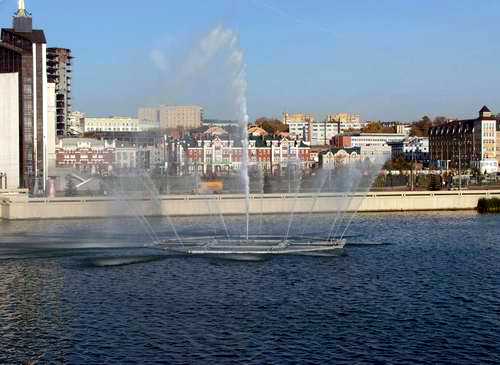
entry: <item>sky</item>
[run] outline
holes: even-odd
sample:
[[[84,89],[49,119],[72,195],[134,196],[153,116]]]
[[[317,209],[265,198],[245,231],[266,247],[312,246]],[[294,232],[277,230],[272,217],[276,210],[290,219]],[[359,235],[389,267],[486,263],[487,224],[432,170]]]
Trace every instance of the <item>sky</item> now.
[[[235,48],[243,50],[247,85],[246,92],[250,117],[280,117],[283,111],[311,113],[320,119],[332,112],[358,112],[367,120],[416,120],[423,116],[473,117],[484,104],[500,113],[500,41],[500,0],[252,0],[151,0],[147,1],[115,0],[26,0],[27,9],[33,14],[34,26],[45,30],[48,46],[70,48],[75,56],[73,82],[74,108],[91,116],[136,115],[138,106],[165,104],[200,104],[209,118],[235,118],[233,78],[235,70],[228,65],[228,43],[222,42],[204,65],[186,73],[186,66],[205,56],[207,38],[217,29],[238,37]],[[0,26],[9,27],[18,0],[0,0]]]

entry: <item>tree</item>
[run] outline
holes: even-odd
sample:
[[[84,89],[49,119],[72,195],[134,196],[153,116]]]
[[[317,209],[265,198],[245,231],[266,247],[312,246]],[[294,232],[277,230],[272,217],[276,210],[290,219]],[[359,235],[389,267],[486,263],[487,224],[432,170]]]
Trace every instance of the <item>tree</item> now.
[[[288,132],[288,126],[281,121],[275,118],[260,117],[254,122],[257,126],[265,130],[269,133],[275,135],[280,133],[281,132]]]
[[[439,116],[432,120],[427,116],[423,116],[419,121],[415,121],[411,129],[410,135],[418,137],[427,137],[431,127],[447,123],[449,119],[443,116]]]
[[[412,136],[420,137],[424,137],[428,136],[428,132],[432,125],[433,124],[431,120],[428,116],[423,116],[419,121],[415,122],[414,123],[411,129],[410,134]]]
[[[364,127],[363,127],[361,131],[364,133],[381,133],[381,132],[383,128],[382,124],[379,122],[370,122]]]
[[[384,164],[384,169],[392,171],[399,171],[410,170],[412,167],[410,162],[405,160],[403,156],[398,156],[398,157],[392,160],[386,162],[385,166]]]
[[[77,194],[77,189],[76,185],[71,176],[67,176],[66,178],[65,195],[65,196],[69,197],[78,195]]]
[[[395,133],[396,131],[395,127],[389,127],[385,126],[379,121],[377,122],[371,122],[361,129],[361,132],[366,133]]]
[[[429,190],[433,191],[440,190],[442,185],[440,176],[435,174],[432,174],[431,176],[430,174]]]

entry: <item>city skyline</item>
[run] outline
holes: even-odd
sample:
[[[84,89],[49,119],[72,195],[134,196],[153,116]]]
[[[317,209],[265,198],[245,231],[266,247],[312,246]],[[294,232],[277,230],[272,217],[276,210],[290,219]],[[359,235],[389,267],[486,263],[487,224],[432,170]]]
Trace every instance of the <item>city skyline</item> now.
[[[483,0],[481,8],[472,4],[447,1],[437,4],[424,1],[417,4],[399,4],[395,1],[365,2],[363,6],[339,1],[332,3],[321,1],[308,5],[295,1],[265,1],[249,0],[237,3],[220,0],[209,4],[187,1],[182,4],[166,4],[153,0],[147,8],[128,2],[109,1],[105,4],[91,1],[74,5],[73,11],[80,16],[66,16],[62,1],[43,3],[30,1],[25,5],[33,13],[35,28],[45,29],[51,46],[72,48],[75,56],[74,108],[95,116],[120,115],[135,115],[138,107],[159,104],[198,104],[204,107],[207,117],[234,118],[228,86],[229,71],[223,70],[222,77],[211,77],[215,70],[220,70],[223,61],[217,59],[206,69],[180,82],[172,76],[204,37],[218,27],[236,34],[245,53],[247,68],[249,110],[252,118],[263,116],[280,116],[283,111],[313,113],[318,120],[330,113],[342,111],[359,112],[364,119],[399,120],[415,120],[426,114],[462,118],[478,105],[487,104],[494,110],[499,110],[494,87],[500,80],[495,61],[500,54],[500,47],[490,39],[494,33],[494,15],[500,8],[500,4]],[[1,24],[8,26],[17,2],[13,0],[4,0],[0,5]],[[146,16],[151,20],[134,26]],[[101,25],[96,27],[87,27],[90,22]]]

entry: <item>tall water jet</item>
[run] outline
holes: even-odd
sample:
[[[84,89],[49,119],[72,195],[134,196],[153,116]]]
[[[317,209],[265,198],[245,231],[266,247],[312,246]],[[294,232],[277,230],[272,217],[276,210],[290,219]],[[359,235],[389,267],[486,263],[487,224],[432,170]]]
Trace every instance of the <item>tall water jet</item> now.
[[[245,236],[248,242],[249,234],[249,230],[250,190],[249,172],[248,129],[248,123],[249,121],[247,99],[246,94],[247,90],[246,71],[246,66],[244,62],[244,55],[242,50],[239,46],[237,37],[234,33],[229,44],[230,55],[229,60],[233,70],[233,75],[232,86],[238,113],[238,119],[240,128],[242,147],[242,151],[240,171],[242,185],[245,196],[246,233]]]
[[[240,169],[240,188],[245,197],[246,239],[249,235],[250,184],[249,171],[248,140],[247,127],[249,119],[246,94],[247,90],[246,71],[243,51],[240,47],[237,33],[219,24],[206,34],[189,53],[187,59],[175,70],[176,78],[170,82],[176,92],[180,89],[199,90],[199,82],[206,80],[207,75],[217,74],[217,79],[210,79],[207,85],[215,89],[218,81],[226,79],[228,88],[222,87],[218,91],[221,95],[225,95],[230,110],[231,118],[237,117],[240,127],[240,134],[237,138],[241,141],[242,151]],[[168,60],[166,55],[155,49],[152,56],[162,72],[166,63],[175,69],[175,64]],[[218,65],[213,70],[214,64]]]

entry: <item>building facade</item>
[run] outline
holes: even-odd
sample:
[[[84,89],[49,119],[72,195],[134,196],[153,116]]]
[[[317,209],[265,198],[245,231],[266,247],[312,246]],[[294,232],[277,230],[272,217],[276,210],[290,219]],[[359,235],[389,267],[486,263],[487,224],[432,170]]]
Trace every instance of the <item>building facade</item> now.
[[[68,116],[66,129],[67,129],[68,134],[73,135],[80,135],[84,130],[85,114],[81,112],[77,111],[71,111]]]
[[[85,117],[83,122],[84,128],[83,128],[85,133],[90,132],[141,132],[159,128],[157,123],[153,121],[143,120],[127,117],[115,117],[101,118],[93,118]]]
[[[137,146],[134,144],[122,142],[118,142],[115,149],[114,154],[114,167],[117,169],[134,169],[138,167],[137,159],[138,151]]]
[[[28,188],[32,192],[38,193],[46,188],[47,173],[44,169],[45,163],[44,159],[46,146],[44,136],[48,127],[48,106],[47,102],[48,94],[46,59],[46,40],[43,30],[33,29],[31,16],[24,7],[24,1],[22,1],[13,20],[13,27],[1,29],[0,56],[0,73],[18,73],[19,93],[19,148],[20,188]]]
[[[197,141],[195,146],[189,146],[185,147],[185,161],[188,173],[215,174],[230,173],[241,169],[243,150],[241,146],[236,146],[234,141],[215,138],[212,140],[203,140]],[[286,168],[290,165],[298,166],[303,169],[311,168],[315,162],[311,157],[310,148],[296,141],[291,141],[286,139],[267,141],[264,146],[258,146],[255,141],[249,141],[248,159],[249,169],[257,168],[267,172],[275,174]],[[182,155],[181,152],[176,155]]]
[[[203,110],[201,107],[192,105],[190,106],[171,106],[163,105],[159,107],[141,107],[138,111],[138,119],[158,123],[159,127],[163,129],[172,129],[177,128],[192,129],[201,127],[203,120]]]
[[[71,50],[63,48],[47,48],[47,74],[48,82],[55,84],[56,100],[56,132],[58,136],[63,136],[69,134],[68,119],[71,112],[72,100],[71,94],[72,80],[72,59]]]
[[[334,137],[331,141],[332,145],[338,148],[344,148],[359,147],[371,145],[377,145],[386,146],[390,143],[396,142],[400,142],[404,140],[406,136],[404,134],[388,133],[356,133],[358,134],[342,135],[338,135]]]
[[[320,165],[323,169],[330,170],[348,165],[362,160],[359,148],[335,148],[325,151],[321,152],[319,155],[319,161]]]
[[[485,105],[480,111],[477,119],[452,121],[441,125],[432,127],[429,131],[430,158],[434,164],[441,168],[450,169],[476,169],[482,173],[496,173],[498,169],[497,144],[497,138],[498,120]]]
[[[114,161],[115,147],[115,142],[104,141],[82,138],[61,138],[55,148],[56,160],[56,166],[60,168],[70,168],[89,173],[96,174],[106,174],[112,171]]]
[[[20,164],[19,121],[19,73],[6,73],[0,74],[0,124],[1,128],[0,137],[0,189],[18,189],[20,185]]]
[[[310,142],[312,146],[319,146],[328,145],[331,139],[338,134],[338,123],[332,122],[326,120],[322,122],[315,122],[311,124],[311,138]]]
[[[342,134],[340,133],[345,133],[351,131],[357,130],[361,130],[364,125],[361,120],[361,116],[359,114],[351,113],[338,113],[336,114],[328,115],[325,121],[337,124],[337,133]]]
[[[390,142],[389,144],[391,148],[391,156],[393,159],[401,157],[408,161],[411,160],[425,162],[429,161],[430,157],[429,150],[429,137],[410,137],[402,141],[396,142]]]
[[[285,112],[282,119],[283,123],[287,125],[289,129],[289,133],[292,138],[306,142],[310,142],[312,137],[312,125],[315,121],[314,117],[310,114],[300,113],[292,114]]]

